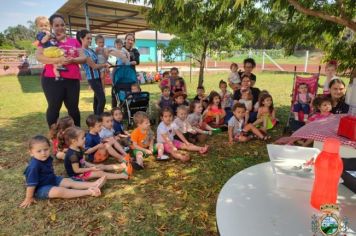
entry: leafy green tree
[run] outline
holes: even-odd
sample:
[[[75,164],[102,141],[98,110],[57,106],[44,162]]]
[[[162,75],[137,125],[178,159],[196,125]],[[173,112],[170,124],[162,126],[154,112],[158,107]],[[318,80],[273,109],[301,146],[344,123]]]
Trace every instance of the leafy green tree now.
[[[177,38],[171,41],[168,47],[164,49],[165,58],[168,60],[174,60],[173,55],[177,55],[183,51],[190,54],[198,62],[200,67],[199,78],[199,85],[203,85],[204,69],[205,62],[208,52],[212,53],[224,50],[229,50],[240,40],[239,31],[242,27],[243,17],[239,8],[232,10],[235,4],[234,2],[230,1],[204,0],[205,1],[189,0],[145,0],[144,3],[153,6],[147,13],[147,19],[152,26],[157,30],[174,34]]]
[[[356,40],[355,36],[356,24],[356,1],[352,0],[337,0],[333,1],[313,0],[256,0],[254,7],[258,9],[260,17],[249,16],[250,21],[246,22],[251,26],[262,31],[258,34],[252,34],[251,40],[257,40],[260,36],[267,35],[275,43],[285,48],[287,53],[290,54],[298,47],[307,47],[314,46],[321,49],[325,52],[324,60],[336,59],[339,64],[339,71],[350,74],[352,78],[356,76]],[[246,0],[231,0],[238,6],[246,2]]]

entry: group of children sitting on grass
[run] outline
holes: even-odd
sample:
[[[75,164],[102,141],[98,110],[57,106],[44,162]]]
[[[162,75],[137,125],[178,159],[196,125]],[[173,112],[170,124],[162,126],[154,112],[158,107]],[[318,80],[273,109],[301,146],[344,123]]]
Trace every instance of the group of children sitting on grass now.
[[[219,84],[222,91],[220,93],[212,91],[208,97],[204,97],[204,87],[198,87],[198,95],[189,104],[184,91],[178,91],[173,94],[166,87],[162,87],[162,96],[159,105],[161,121],[157,128],[156,136],[151,129],[150,118],[145,112],[138,111],[134,115],[134,121],[136,128],[130,132],[124,129],[123,119],[124,115],[119,108],[113,108],[111,112],[103,112],[101,116],[91,115],[87,116],[86,123],[88,128],[87,132],[80,128],[75,126],[72,118],[68,116],[59,118],[58,122],[50,128],[50,140],[40,135],[33,137],[30,141],[29,148],[32,158],[25,172],[27,186],[26,197],[20,206],[27,207],[36,199],[55,198],[70,198],[90,195],[97,196],[101,194],[100,189],[107,179],[129,179],[134,170],[144,169],[144,159],[152,155],[158,160],[166,160],[170,157],[185,162],[191,159],[188,151],[196,152],[202,155],[208,152],[208,145],[197,145],[197,143],[204,143],[208,136],[228,129],[228,140],[231,145],[234,141],[245,142],[256,136],[264,141],[267,136],[262,124],[261,130],[252,123],[247,123],[246,117],[247,109],[244,103],[237,102],[233,103],[230,97],[226,96],[226,82],[221,81]],[[55,175],[52,166],[53,159],[50,154],[51,142],[53,147],[53,153],[55,158],[64,160],[64,165],[68,178],[63,178]],[[268,109],[262,112],[256,122],[263,124],[263,112],[272,115],[273,109],[269,109],[266,101],[262,100],[260,109]],[[110,156],[116,160],[114,164],[103,164]],[[171,100],[169,104],[162,101],[164,99]],[[96,182],[86,182],[92,179],[97,179]],[[226,119],[227,113],[231,113],[230,118]],[[272,103],[271,97],[268,93],[269,102]],[[138,84],[133,86],[139,88]],[[221,94],[225,94],[222,99]]]
[[[50,139],[40,135],[33,137],[29,143],[29,150],[32,158],[25,172],[27,187],[25,200],[21,203],[21,207],[26,207],[33,203],[35,198],[41,199],[52,198],[72,198],[84,196],[101,196],[100,189],[108,179],[129,179],[134,170],[144,169],[144,159],[153,155],[156,160],[166,160],[170,157],[185,162],[191,159],[188,151],[196,152],[202,155],[208,152],[209,146],[204,144],[209,135],[227,130],[228,143],[245,142],[255,138],[266,140],[270,137],[266,134],[276,123],[275,110],[272,97],[267,91],[259,91],[258,102],[252,103],[253,98],[250,91],[239,85],[229,84],[234,93],[228,91],[228,83],[223,80],[219,82],[219,91],[211,91],[209,95],[205,96],[204,86],[197,87],[197,94],[192,101],[187,100],[186,90],[172,90],[172,86],[161,85],[162,94],[156,105],[160,112],[160,121],[155,135],[151,128],[150,117],[144,112],[136,112],[133,117],[136,128],[130,132],[124,128],[124,115],[120,108],[114,108],[109,112],[103,112],[101,116],[89,115],[86,120],[87,132],[80,128],[75,126],[72,118],[68,116],[60,118],[50,129]],[[330,98],[320,97],[315,98],[305,93],[305,87],[302,83],[299,90],[300,94],[298,99],[312,99],[315,109],[319,111],[308,118],[309,122],[329,115],[331,108]],[[63,178],[54,174],[50,149],[52,144],[54,157],[63,161],[68,178]],[[139,92],[140,88],[138,84],[134,84],[131,92]],[[109,157],[115,158],[114,164],[104,164]],[[258,113],[256,117],[251,123],[250,115],[254,112]],[[233,99],[236,93],[240,93],[240,100]],[[87,182],[93,179],[98,179],[94,182]],[[240,81],[244,81],[243,75]],[[310,140],[304,140],[307,144]]]
[[[134,117],[135,129],[130,132],[124,128],[124,115],[120,108],[114,108],[109,112],[103,112],[101,116],[89,115],[86,120],[88,131],[75,126],[72,118],[68,116],[60,118],[50,129],[49,139],[40,135],[33,137],[29,143],[29,150],[32,158],[25,172],[27,187],[25,200],[21,203],[21,207],[28,207],[36,198],[40,199],[53,198],[71,198],[83,196],[101,196],[100,189],[108,179],[129,179],[134,170],[144,169],[144,159],[150,156],[154,156],[156,160],[166,160],[170,157],[185,162],[191,159],[188,151],[196,152],[202,155],[208,152],[209,146],[204,144],[209,135],[227,130],[228,143],[245,142],[254,138],[265,140],[269,138],[266,132],[276,124],[275,110],[272,97],[267,91],[260,91],[256,103],[251,92],[252,88],[244,88],[245,74],[239,77],[241,83],[234,84],[234,80],[229,80],[229,84],[222,80],[218,83],[220,91],[211,91],[207,97],[203,86],[197,87],[197,94],[192,101],[187,100],[186,89],[181,80],[172,85],[171,80],[167,81],[169,74],[165,73],[161,85],[162,94],[156,105],[159,110],[160,120],[155,135],[151,128],[150,117],[144,112],[135,112]],[[326,97],[315,98],[309,95],[305,85],[300,84],[298,99],[302,101],[313,102],[319,112],[307,118],[311,121],[330,115],[331,107],[330,99]],[[53,159],[49,153],[52,144],[54,157],[63,161],[68,178],[63,178],[55,175],[52,164]],[[140,92],[139,84],[133,84],[131,92]],[[115,158],[114,164],[104,164],[109,157]],[[254,112],[258,114],[252,122],[250,116]],[[96,182],[86,182],[95,178]],[[232,94],[228,89],[228,84],[232,90]],[[300,109],[307,109],[301,105]],[[296,103],[294,109],[298,109]]]

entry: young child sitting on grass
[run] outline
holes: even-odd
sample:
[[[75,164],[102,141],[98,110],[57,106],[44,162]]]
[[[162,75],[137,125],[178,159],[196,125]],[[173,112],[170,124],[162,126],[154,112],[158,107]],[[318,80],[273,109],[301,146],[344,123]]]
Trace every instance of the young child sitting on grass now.
[[[35,198],[39,199],[58,198],[74,198],[86,196],[100,196],[101,194],[100,188],[105,184],[106,179],[105,175],[94,182],[75,181],[69,178],[65,178],[55,175],[53,167],[53,159],[50,155],[50,141],[45,137],[41,135],[38,135],[30,139],[29,144],[29,151],[32,157],[25,171],[26,181],[26,196],[24,200],[20,205],[20,207],[25,208],[35,202]]]
[[[203,121],[207,123],[209,125],[214,128],[221,128],[224,124],[224,118],[226,114],[225,110],[222,108],[220,95],[216,92],[212,91],[209,96],[209,104],[206,110],[204,111],[203,116]]]
[[[212,133],[217,131],[218,129],[213,128],[204,122],[203,123],[202,114],[203,107],[202,104],[198,101],[193,101],[190,105],[190,113],[187,118],[188,123],[189,122],[193,129],[197,131],[197,133],[202,134],[207,134],[211,135]]]
[[[101,115],[102,124],[102,128],[99,134],[100,137],[102,142],[106,143],[107,142],[112,142],[115,148],[120,154],[124,156],[127,154],[125,150],[120,144],[118,141],[119,137],[115,137],[115,131],[113,128],[113,117],[110,112],[103,112]]]
[[[173,100],[171,96],[170,95],[170,87],[166,86],[164,87],[162,87],[161,90],[162,93],[160,99],[157,101],[156,106],[157,109],[162,109],[167,107],[172,108],[173,106]]]
[[[131,134],[132,146],[131,145],[133,156],[136,160],[137,164],[144,169],[143,158],[149,157],[149,155],[157,155],[156,159],[159,160],[167,159],[167,156],[164,156],[164,148],[162,143],[154,144],[154,134],[150,127],[150,122],[149,117],[145,112],[139,111],[135,113],[133,118],[137,128],[133,130]]]
[[[128,167],[125,163],[109,165],[95,165],[85,161],[84,158],[84,152],[83,152],[85,141],[85,132],[81,129],[77,127],[72,127],[65,130],[64,136],[65,136],[66,143],[69,147],[64,160],[64,166],[69,177],[75,180],[80,180],[84,181],[92,179],[99,178],[105,176],[109,179],[128,179],[130,170],[128,170]],[[107,171],[115,171],[119,174],[106,172]]]
[[[191,123],[187,120],[188,112],[188,107],[183,105],[182,105],[177,108],[177,115],[173,122],[174,128],[183,134],[183,135],[186,139],[187,140],[192,143],[203,142],[206,140],[207,136],[207,132],[203,132],[205,131],[198,129],[202,132],[199,132],[191,126]],[[175,136],[176,139],[182,141],[178,136]]]
[[[120,108],[118,107],[114,107],[111,111],[111,112],[113,119],[113,123],[114,135],[119,139],[119,143],[124,147],[128,147],[130,143],[130,133],[127,131],[125,131],[123,123],[123,114]]]
[[[172,109],[173,109],[174,115],[176,115],[176,111],[179,106],[182,105],[189,106],[189,103],[186,101],[187,95],[182,92],[179,92],[175,93],[173,97],[174,101]]]
[[[274,108],[272,96],[269,94],[264,94],[259,97],[259,106],[258,110],[257,119],[253,124],[255,126],[261,125],[261,130],[265,133],[267,133],[267,130],[271,129],[277,124],[276,113],[276,109]]]
[[[187,141],[183,135],[179,130],[174,129],[173,120],[173,113],[170,108],[166,108],[162,110],[160,115],[161,121],[157,129],[157,142],[164,145],[164,151],[169,154],[174,158],[184,162],[189,161],[190,157],[188,153],[180,151],[181,149],[190,151],[194,151],[198,152],[202,154],[206,153],[208,150],[208,146],[200,147],[193,144]],[[176,134],[183,142],[173,139]]]
[[[205,90],[204,86],[198,86],[197,89],[197,94],[194,98],[193,101],[198,101],[202,104],[203,108],[203,110],[207,108],[209,101],[208,97],[205,94]]]
[[[233,144],[234,141],[241,142],[246,142],[250,140],[251,138],[248,134],[250,131],[260,139],[263,140],[267,140],[269,137],[262,134],[260,130],[253,126],[250,122],[248,125],[245,119],[246,108],[244,104],[240,103],[235,103],[232,109],[233,113],[233,115],[228,122],[228,128],[229,144]]]
[[[162,90],[164,87],[168,87],[170,91],[171,86],[170,75],[169,71],[165,71],[162,75],[162,79],[159,85],[160,89]]]
[[[74,127],[74,120],[69,116],[64,116],[66,117],[59,118],[56,124],[51,125],[50,131],[49,132],[49,136],[52,142],[53,150],[53,154],[57,159],[64,160],[65,154],[68,148],[65,143],[63,135],[64,134],[64,130],[70,127]]]
[[[130,160],[126,154],[120,153],[116,150],[117,143],[110,139],[108,142],[102,143],[99,134],[102,128],[102,119],[98,116],[93,114],[88,116],[86,120],[86,123],[89,129],[85,136],[85,153],[88,154],[87,159],[89,162],[98,163],[105,161],[108,157],[110,155],[116,159],[120,162],[126,162]],[[117,146],[120,148],[122,146]]]
[[[221,105],[222,107],[225,111],[226,115],[224,119],[224,123],[227,123],[229,119],[230,119],[232,115],[231,108],[233,101],[231,92],[227,90],[227,84],[225,81],[221,80],[219,83],[220,92],[219,93],[221,100]]]

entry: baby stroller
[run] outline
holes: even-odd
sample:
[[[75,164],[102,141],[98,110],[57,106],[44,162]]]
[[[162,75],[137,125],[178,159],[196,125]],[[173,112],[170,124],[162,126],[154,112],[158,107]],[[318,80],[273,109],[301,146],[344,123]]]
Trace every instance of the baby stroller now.
[[[136,72],[131,66],[127,65],[116,65],[114,66],[110,66],[114,68],[112,74],[112,78],[113,92],[116,98],[118,104],[122,104],[125,99],[126,99],[126,95],[131,92],[131,85],[137,83],[137,79]]]
[[[137,93],[128,93],[125,99],[121,104],[121,108],[128,120],[128,126],[131,127],[133,126],[133,117],[136,112],[141,111],[145,112],[150,115],[150,109],[149,102],[150,94],[147,92],[139,92]],[[151,123],[155,123],[153,122],[151,121]]]
[[[291,96],[292,97],[290,111],[288,117],[286,126],[284,129],[284,133],[290,132],[294,132],[305,124],[305,122],[303,122],[303,118],[304,114],[303,111],[299,111],[298,115],[299,119],[297,120],[295,119],[293,111],[293,107],[298,98],[298,91],[299,85],[303,83],[307,85],[308,87],[308,93],[312,94],[315,97],[317,93],[318,87],[318,82],[320,74],[321,67],[319,65],[319,70],[317,74],[314,74],[310,77],[303,77],[296,75],[296,65],[294,69],[293,88]]]

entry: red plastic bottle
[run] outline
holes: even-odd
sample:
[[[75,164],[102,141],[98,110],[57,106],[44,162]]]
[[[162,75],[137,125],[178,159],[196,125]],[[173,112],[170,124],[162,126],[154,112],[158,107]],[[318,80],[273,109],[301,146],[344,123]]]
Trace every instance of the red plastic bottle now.
[[[339,140],[333,138],[329,138],[325,140],[322,152],[318,156],[315,162],[315,178],[313,188],[311,195],[311,205],[315,208],[319,210],[321,205],[328,204],[335,204],[337,199],[338,191],[339,180],[343,170],[343,163],[340,157],[339,152],[340,144]]]

